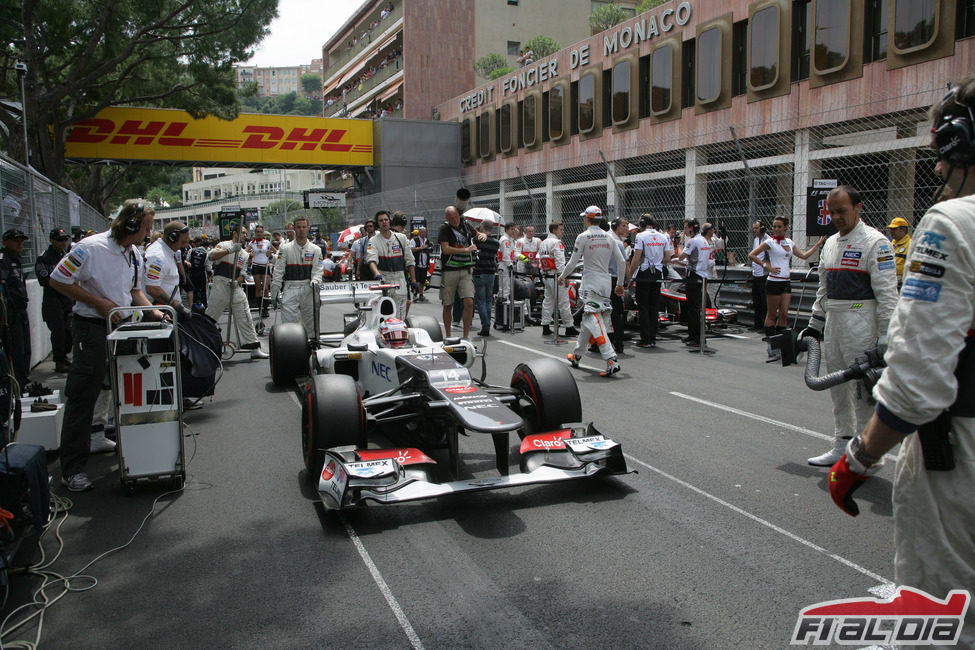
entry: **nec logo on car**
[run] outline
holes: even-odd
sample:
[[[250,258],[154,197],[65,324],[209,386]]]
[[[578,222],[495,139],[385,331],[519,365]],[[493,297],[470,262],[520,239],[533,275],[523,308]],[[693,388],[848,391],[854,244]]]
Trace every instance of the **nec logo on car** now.
[[[390,375],[391,367],[385,364],[374,361],[372,361],[371,364],[373,374],[382,378],[388,381],[391,381]]]

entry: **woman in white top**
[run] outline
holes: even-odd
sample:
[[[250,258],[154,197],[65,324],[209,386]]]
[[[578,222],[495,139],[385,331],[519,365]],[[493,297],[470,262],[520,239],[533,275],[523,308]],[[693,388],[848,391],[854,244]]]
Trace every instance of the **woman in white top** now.
[[[810,248],[804,251],[797,246],[794,241],[786,236],[788,221],[785,217],[777,216],[772,221],[772,237],[759,244],[749,255],[752,262],[761,266],[768,270],[768,275],[766,288],[768,309],[765,321],[766,336],[773,336],[785,329],[791,300],[791,259],[793,255],[803,260],[807,259],[824,243],[826,238],[822,237]],[[760,256],[767,251],[764,261]]]

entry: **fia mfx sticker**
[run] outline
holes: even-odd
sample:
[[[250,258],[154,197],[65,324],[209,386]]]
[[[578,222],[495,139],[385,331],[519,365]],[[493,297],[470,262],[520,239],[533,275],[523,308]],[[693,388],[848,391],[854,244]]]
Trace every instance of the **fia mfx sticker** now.
[[[934,282],[924,281],[913,278],[909,278],[905,282],[902,289],[901,297],[909,299],[921,300],[931,302],[937,302],[939,298],[940,292],[942,285],[938,282]]]

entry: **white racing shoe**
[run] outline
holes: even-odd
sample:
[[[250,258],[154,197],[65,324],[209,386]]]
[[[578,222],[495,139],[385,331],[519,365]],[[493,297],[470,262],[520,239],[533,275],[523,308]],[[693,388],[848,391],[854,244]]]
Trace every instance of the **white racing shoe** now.
[[[105,437],[104,429],[101,430],[92,432],[90,440],[90,453],[106,453],[115,452],[117,443]]]
[[[605,377],[609,377],[621,371],[621,367],[616,357],[612,357],[614,358],[607,360],[607,367],[605,371],[600,372],[600,376]]]
[[[823,454],[815,457],[807,458],[807,464],[815,466],[830,467],[838,461],[845,453],[850,437],[838,437],[834,439],[834,448]]]

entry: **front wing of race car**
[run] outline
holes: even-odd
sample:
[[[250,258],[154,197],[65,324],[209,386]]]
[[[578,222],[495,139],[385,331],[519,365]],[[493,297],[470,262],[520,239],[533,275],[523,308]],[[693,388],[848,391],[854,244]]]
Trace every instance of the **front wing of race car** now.
[[[435,498],[449,494],[498,489],[607,475],[629,474],[620,444],[598,433],[592,425],[576,424],[560,430],[527,436],[521,444],[521,472],[510,475],[483,477],[441,482],[436,479],[436,462],[417,448],[359,450],[349,446],[326,450],[324,466],[319,479],[320,498],[327,509],[336,510],[356,507],[370,500],[384,505]]]

